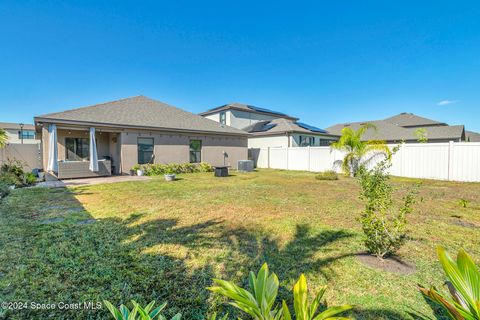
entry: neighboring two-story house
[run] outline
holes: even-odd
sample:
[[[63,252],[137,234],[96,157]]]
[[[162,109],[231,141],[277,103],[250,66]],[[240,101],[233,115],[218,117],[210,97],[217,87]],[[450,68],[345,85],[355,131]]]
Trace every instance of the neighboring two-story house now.
[[[267,109],[239,103],[233,103],[211,109],[200,114],[207,118],[228,126],[243,130],[249,133],[248,148],[277,147],[293,147],[316,146],[328,146],[332,142],[338,140],[338,135],[334,135],[324,130],[298,121],[299,119],[280,112],[274,111]]]
[[[7,134],[7,144],[36,144],[40,143],[40,140],[36,138],[35,127],[33,124],[5,123],[0,123],[0,128],[4,129]]]

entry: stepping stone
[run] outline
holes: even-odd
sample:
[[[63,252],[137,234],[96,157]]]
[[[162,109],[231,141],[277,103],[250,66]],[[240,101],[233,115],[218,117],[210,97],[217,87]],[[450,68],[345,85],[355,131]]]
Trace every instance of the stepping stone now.
[[[64,220],[64,218],[58,217],[57,218],[53,218],[44,220],[39,223],[43,224],[49,224],[63,222]]]
[[[97,220],[95,219],[89,219],[87,220],[78,221],[76,224],[79,225],[84,225],[91,224],[97,222]]]

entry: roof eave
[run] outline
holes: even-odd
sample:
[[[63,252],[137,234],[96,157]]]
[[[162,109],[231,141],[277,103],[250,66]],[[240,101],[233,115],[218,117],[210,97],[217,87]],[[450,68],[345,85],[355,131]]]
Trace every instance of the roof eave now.
[[[228,132],[205,130],[201,130],[185,129],[166,127],[139,126],[135,125],[118,124],[110,123],[84,121],[61,119],[56,119],[40,117],[34,117],[35,126],[37,122],[46,123],[58,123],[60,124],[86,126],[91,125],[103,127],[119,128],[136,129],[150,130],[161,131],[180,132],[185,133],[203,133],[219,135],[242,136],[250,136],[251,134],[247,132],[244,133],[240,132]]]

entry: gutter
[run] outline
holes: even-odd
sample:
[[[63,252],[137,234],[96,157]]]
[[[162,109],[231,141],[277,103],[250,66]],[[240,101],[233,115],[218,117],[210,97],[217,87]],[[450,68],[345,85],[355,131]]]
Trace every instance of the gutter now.
[[[235,136],[243,136],[248,137],[252,135],[246,132],[244,133],[238,133],[217,131],[203,130],[182,129],[178,128],[156,127],[147,126],[129,125],[107,123],[80,121],[60,119],[54,119],[38,117],[34,117],[35,124],[40,123],[64,124],[69,125],[107,127],[125,129],[136,129],[156,131],[177,132],[185,133],[206,134],[222,135]]]

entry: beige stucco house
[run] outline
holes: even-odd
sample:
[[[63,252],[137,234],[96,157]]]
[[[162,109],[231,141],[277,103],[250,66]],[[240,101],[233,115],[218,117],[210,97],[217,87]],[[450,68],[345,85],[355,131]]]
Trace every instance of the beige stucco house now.
[[[0,123],[0,128],[4,129],[7,135],[7,143],[12,144],[37,144],[41,142],[36,136],[35,131],[35,127],[33,124],[13,123],[8,123],[2,122],[4,123]]]
[[[236,168],[238,161],[247,159],[248,153],[247,145],[248,133],[219,123],[144,96],[138,96],[110,102],[35,117],[36,131],[42,142],[43,165],[45,169],[60,179],[115,174],[128,174],[134,165],[148,163],[190,163],[206,162],[215,166],[226,165]]]

